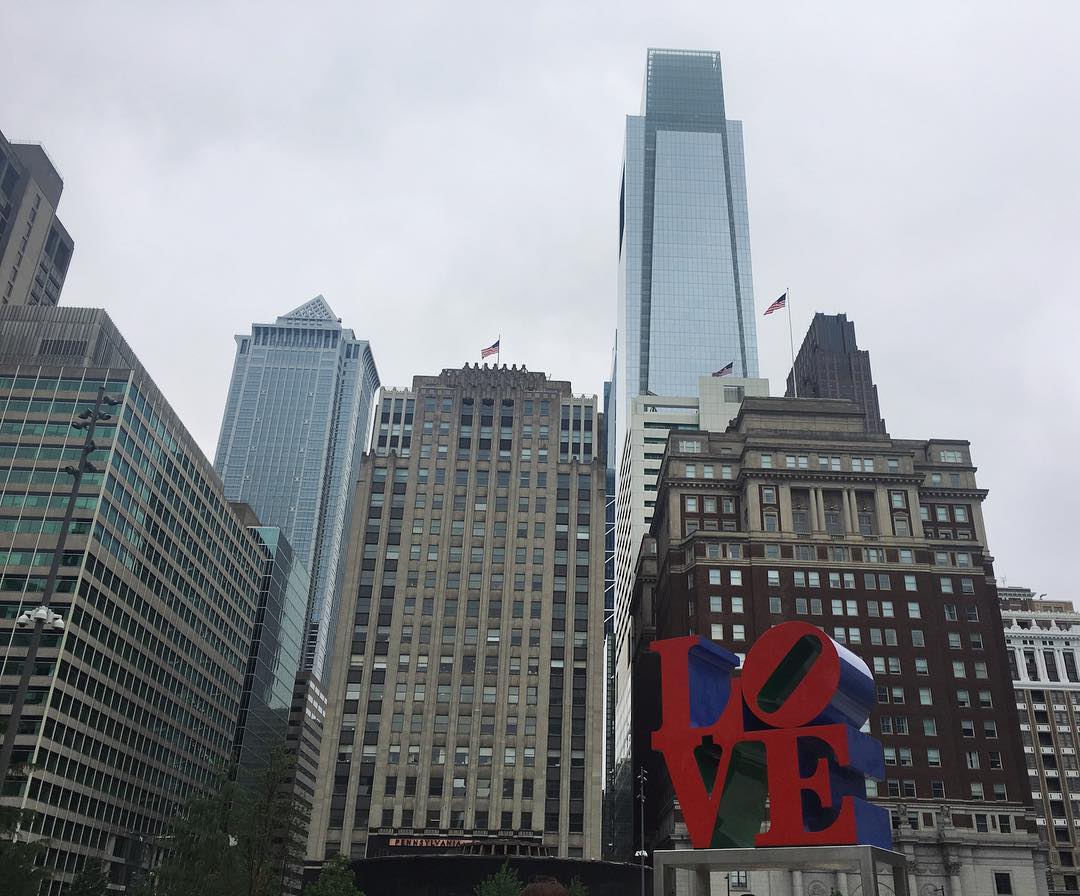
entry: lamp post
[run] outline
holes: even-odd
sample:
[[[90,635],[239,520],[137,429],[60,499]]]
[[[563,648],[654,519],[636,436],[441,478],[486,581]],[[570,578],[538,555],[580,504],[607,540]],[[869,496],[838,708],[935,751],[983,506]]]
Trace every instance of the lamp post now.
[[[645,789],[648,777],[646,769],[642,766],[637,777],[639,784],[639,793],[638,798],[640,802],[640,847],[635,853],[635,857],[639,858],[640,870],[641,896],[646,896],[645,873],[645,861],[648,855],[648,851],[645,847],[644,829]]]
[[[66,540],[73,516],[83,474],[98,472],[89,461],[89,456],[97,447],[93,439],[96,423],[110,419],[111,415],[102,411],[102,405],[115,406],[120,401],[106,395],[104,386],[100,386],[92,410],[84,409],[70,425],[77,430],[86,431],[78,464],[66,466],[62,471],[73,478],[65,513],[43,591],[41,606],[20,615],[16,621],[18,628],[34,627],[31,636],[0,751],[0,794],[7,779],[16,736],[43,632],[63,630],[64,620],[48,608],[52,598]]]

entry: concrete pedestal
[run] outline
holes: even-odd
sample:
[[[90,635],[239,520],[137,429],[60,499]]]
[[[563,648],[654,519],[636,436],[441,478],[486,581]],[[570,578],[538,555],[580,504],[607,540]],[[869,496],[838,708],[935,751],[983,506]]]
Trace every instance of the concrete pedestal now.
[[[653,880],[654,896],[666,896],[670,892],[669,877],[677,868],[691,871],[692,896],[710,896],[710,873],[740,870],[835,871],[857,876],[861,884],[861,896],[879,896],[878,875],[887,872],[891,879],[891,889],[895,896],[914,896],[908,888],[907,860],[901,853],[870,846],[820,846],[812,847],[675,850],[656,850],[653,855]]]

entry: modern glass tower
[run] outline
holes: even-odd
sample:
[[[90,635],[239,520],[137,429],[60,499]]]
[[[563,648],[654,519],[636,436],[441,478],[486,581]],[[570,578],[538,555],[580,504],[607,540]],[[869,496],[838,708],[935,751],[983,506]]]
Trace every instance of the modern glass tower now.
[[[641,114],[627,116],[620,201],[618,305],[613,398],[605,409],[612,435],[608,451],[609,476],[615,480],[616,515],[624,522],[623,549],[616,545],[614,568],[614,646],[611,659],[613,681],[607,709],[612,758],[607,781],[612,854],[628,856],[633,853],[632,796],[634,769],[630,767],[630,658],[627,649],[630,620],[627,612],[643,524],[652,517],[651,492],[641,498],[631,486],[633,460],[641,455],[633,438],[635,399],[641,396],[670,396],[694,403],[699,398],[700,379],[732,364],[732,379],[741,382],[759,377],[741,122],[726,119],[720,59],[718,52],[650,49]],[[655,449],[643,456],[645,472],[655,476]]]
[[[241,782],[252,784],[269,763],[274,750],[285,745],[296,677],[300,669],[310,588],[310,573],[295,554],[279,528],[259,526],[244,513],[254,515],[246,505],[233,504],[232,508],[259,542],[263,555],[261,582],[234,747],[234,756]]]
[[[322,296],[317,297],[269,324],[254,324],[250,335],[237,335],[237,351],[215,461],[229,500],[249,503],[263,524],[280,528],[296,554],[311,572],[312,583],[304,666],[323,678],[336,610],[337,581],[344,537],[347,532],[356,472],[369,435],[374,395],[380,384],[370,346],[344,327]]]
[[[719,52],[651,49],[649,53],[642,114],[627,117],[620,205],[618,330],[617,341],[619,405],[640,394],[695,396],[699,378],[734,362],[734,377],[758,377],[758,365],[741,122],[726,119]]]

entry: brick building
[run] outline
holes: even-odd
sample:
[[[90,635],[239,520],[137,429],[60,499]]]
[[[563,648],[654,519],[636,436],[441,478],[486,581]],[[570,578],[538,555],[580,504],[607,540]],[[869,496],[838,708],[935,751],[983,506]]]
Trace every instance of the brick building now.
[[[635,758],[652,771],[646,811],[647,847],[666,848],[685,844],[685,831],[658,755],[648,749],[650,732],[659,725],[656,660],[647,650],[648,640],[697,633],[742,654],[770,626],[789,620],[810,621],[860,655],[875,674],[878,700],[868,727],[885,747],[886,779],[868,793],[892,813],[896,847],[909,855],[911,892],[942,886],[950,896],[1045,892],[1044,863],[1031,806],[1011,683],[1001,670],[1008,668],[999,606],[981,508],[987,492],[977,487],[968,442],[952,440],[903,441],[867,429],[864,410],[846,400],[749,398],[724,433],[672,431],[660,472],[654,520],[640,556],[633,603],[635,664]],[[816,885],[848,891],[844,879],[798,871],[791,876],[743,874],[732,888],[777,894],[815,892]]]

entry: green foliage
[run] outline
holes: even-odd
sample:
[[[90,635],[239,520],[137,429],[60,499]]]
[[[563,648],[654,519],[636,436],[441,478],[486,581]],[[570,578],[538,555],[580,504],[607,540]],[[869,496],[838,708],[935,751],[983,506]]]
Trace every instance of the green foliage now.
[[[72,882],[65,890],[65,896],[107,896],[109,880],[105,864],[99,858],[89,858],[85,863]]]
[[[8,806],[0,806],[0,867],[2,875],[4,896],[37,896],[40,885],[47,877],[46,871],[37,865],[37,859],[46,849],[46,841],[40,840],[29,842],[18,837],[19,828],[28,826],[33,817],[32,813],[24,812]]]
[[[292,762],[284,750],[276,750],[266,768],[245,775],[243,786],[224,770],[217,777],[210,792],[189,797],[180,815],[173,819],[165,845],[171,848],[157,875],[158,896],[281,896],[287,883],[300,877],[303,845],[299,834],[304,815],[293,791]]]
[[[500,869],[483,880],[475,889],[476,896],[519,896],[523,886],[515,870],[511,869],[507,860]]]
[[[589,896],[589,892],[588,889],[576,875],[571,880],[567,888],[568,892],[568,896]]]
[[[355,884],[355,876],[349,865],[349,860],[343,855],[339,855],[327,860],[322,866],[318,880],[307,887],[304,892],[304,896],[364,896]]]

